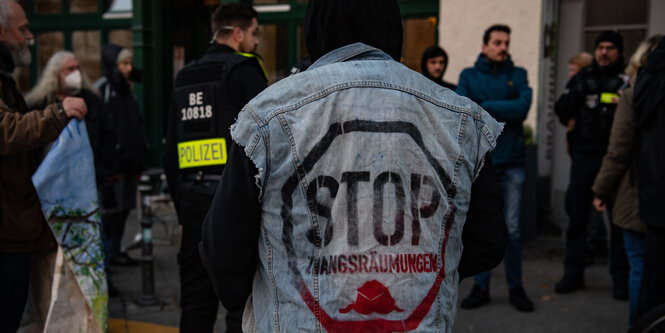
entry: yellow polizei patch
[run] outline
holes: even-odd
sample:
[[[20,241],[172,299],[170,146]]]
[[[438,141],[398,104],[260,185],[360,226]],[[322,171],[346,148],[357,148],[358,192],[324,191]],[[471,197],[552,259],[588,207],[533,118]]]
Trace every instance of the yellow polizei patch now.
[[[214,138],[210,139],[198,140],[178,143],[179,168],[182,169],[196,167],[201,167],[217,165],[225,165],[227,161],[227,150],[225,138]]]
[[[616,104],[615,101],[615,99],[619,99],[619,95],[615,93],[610,93],[604,92],[606,93],[601,93],[600,100],[601,103],[606,104]]]

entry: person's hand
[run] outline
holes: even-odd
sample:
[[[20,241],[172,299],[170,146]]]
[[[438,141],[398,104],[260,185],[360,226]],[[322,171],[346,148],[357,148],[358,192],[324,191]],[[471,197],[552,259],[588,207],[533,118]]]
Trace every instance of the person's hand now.
[[[567,131],[572,131],[574,127],[575,123],[575,118],[572,118],[568,120],[566,128],[567,128]]]
[[[595,209],[599,212],[605,211],[606,207],[606,203],[601,199],[597,197],[595,197],[593,201],[593,205]]]
[[[62,101],[62,105],[68,117],[72,118],[76,118],[79,120],[83,119],[87,113],[87,108],[85,103],[82,98],[74,97],[67,97]]]

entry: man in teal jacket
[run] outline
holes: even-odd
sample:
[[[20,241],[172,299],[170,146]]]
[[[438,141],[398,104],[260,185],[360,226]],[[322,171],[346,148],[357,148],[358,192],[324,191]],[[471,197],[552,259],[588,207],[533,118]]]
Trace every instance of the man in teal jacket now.
[[[477,103],[498,121],[505,123],[504,131],[498,139],[497,147],[491,154],[504,198],[504,212],[509,234],[509,243],[504,259],[506,278],[510,294],[510,302],[518,311],[529,312],[533,311],[533,304],[526,295],[522,285],[522,242],[520,233],[522,192],[525,176],[524,166],[525,160],[525,147],[522,123],[526,118],[532,99],[532,91],[528,84],[526,70],[520,67],[515,67],[509,55],[510,29],[507,25],[493,25],[486,30],[483,37],[482,51],[473,67],[462,70],[456,91],[460,95],[465,96]],[[470,295],[462,301],[461,307],[465,309],[473,309],[490,302],[489,293],[490,272],[484,272],[474,276],[474,287]]]

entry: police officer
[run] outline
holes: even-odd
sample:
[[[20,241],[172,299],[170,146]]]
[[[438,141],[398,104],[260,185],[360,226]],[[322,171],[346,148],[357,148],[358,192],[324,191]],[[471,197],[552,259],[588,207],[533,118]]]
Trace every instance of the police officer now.
[[[565,126],[572,122],[572,128],[567,135],[572,160],[570,180],[566,196],[566,209],[570,220],[566,235],[566,251],[563,278],[555,285],[555,293],[566,294],[585,287],[584,275],[587,231],[588,222],[592,207],[593,195],[592,188],[593,182],[599,170],[608,145],[610,132],[620,93],[627,85],[627,78],[622,73],[624,65],[622,35],[614,31],[604,31],[596,38],[593,63],[579,71],[567,84],[565,92],[556,103],[555,111],[561,123]],[[621,230],[612,223],[610,270],[614,283],[613,296],[617,299],[627,299],[628,277],[628,267]]]
[[[180,268],[182,314],[180,324],[180,332],[212,332],[217,315],[218,299],[198,254],[198,244],[201,240],[201,226],[224,168],[231,141],[229,130],[242,107],[267,86],[267,78],[260,60],[253,55],[258,45],[258,29],[257,12],[250,6],[239,2],[218,7],[212,15],[211,26],[214,33],[210,47],[203,57],[181,70],[176,79],[164,152],[164,168],[182,229],[182,240],[178,260]],[[227,332],[240,332],[242,311],[227,314]]]

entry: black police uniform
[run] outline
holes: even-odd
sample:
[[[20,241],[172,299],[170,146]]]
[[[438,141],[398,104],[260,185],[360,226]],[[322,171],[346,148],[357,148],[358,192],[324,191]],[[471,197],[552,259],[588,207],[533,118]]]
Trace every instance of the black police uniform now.
[[[612,123],[617,105],[611,101],[619,96],[619,90],[626,87],[627,78],[622,73],[623,58],[606,67],[600,67],[594,60],[593,64],[584,68],[569,81],[566,93],[556,102],[555,111],[561,123],[565,125],[569,119],[575,118],[575,126],[568,134],[567,138],[569,143],[572,162],[569,186],[566,195],[566,210],[570,220],[566,235],[566,253],[564,267],[564,281],[570,284],[583,283],[585,263],[586,245],[588,224],[594,195],[591,188],[602,163],[602,159],[607,150]],[[627,288],[628,266],[622,235],[619,228],[612,223],[611,241],[610,270],[616,288]]]
[[[210,205],[225,165],[231,142],[229,129],[242,107],[267,86],[267,78],[259,59],[251,55],[238,53],[227,45],[214,43],[202,58],[185,67],[177,76],[169,116],[169,123],[164,152],[164,168],[183,232],[178,260],[180,268],[182,315],[180,325],[181,332],[212,332],[217,315],[218,300],[207,273],[202,265],[198,251],[198,245],[201,240],[201,226]],[[242,311],[227,314],[227,332],[240,332]]]

